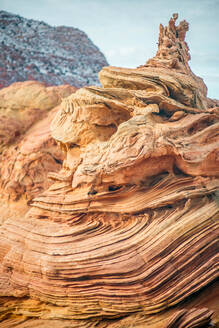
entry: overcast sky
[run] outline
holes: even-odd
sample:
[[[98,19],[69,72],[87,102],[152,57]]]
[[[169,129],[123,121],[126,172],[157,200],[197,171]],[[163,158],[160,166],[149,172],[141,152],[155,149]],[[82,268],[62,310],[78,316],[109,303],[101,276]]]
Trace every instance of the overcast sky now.
[[[135,67],[145,63],[145,61],[155,55],[157,47],[157,42],[160,23],[166,25],[172,13],[179,12],[179,21],[185,19],[190,23],[190,29],[187,36],[187,41],[189,45],[192,59],[190,65],[194,73],[202,77],[208,87],[208,96],[214,98],[219,98],[219,0],[108,0],[0,0],[0,9],[8,11],[25,17],[44,21],[53,26],[62,25],[77,27],[87,33],[89,37],[100,49],[105,55],[110,65],[128,67]]]

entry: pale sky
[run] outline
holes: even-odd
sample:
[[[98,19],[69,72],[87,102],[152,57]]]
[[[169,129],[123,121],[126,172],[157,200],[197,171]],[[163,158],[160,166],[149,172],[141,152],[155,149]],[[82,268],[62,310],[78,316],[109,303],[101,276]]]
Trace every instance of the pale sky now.
[[[0,10],[5,10],[25,17],[44,21],[49,24],[54,26],[63,25],[75,27],[83,30],[105,55],[110,65],[126,67],[135,67],[145,63],[146,60],[154,56],[156,52],[159,29],[159,23],[166,25],[172,13],[179,12],[179,21],[186,19],[190,24],[190,30],[187,35],[187,41],[190,48],[190,52],[192,59],[190,63],[191,68],[195,74],[203,78],[208,88],[208,96],[212,98],[219,98],[219,0],[108,0],[0,0]]]

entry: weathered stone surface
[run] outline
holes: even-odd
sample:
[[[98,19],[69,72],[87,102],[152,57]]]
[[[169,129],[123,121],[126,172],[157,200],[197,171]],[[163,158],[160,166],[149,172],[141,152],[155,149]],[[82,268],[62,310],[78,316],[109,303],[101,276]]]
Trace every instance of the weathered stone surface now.
[[[19,328],[32,326],[45,327],[139,327],[164,328],[201,327],[218,322],[218,314],[216,306],[217,250],[216,238],[217,234],[218,204],[215,200],[219,182],[218,129],[218,109],[214,100],[208,100],[205,83],[190,71],[188,49],[184,40],[188,25],[185,21],[175,26],[176,14],[165,29],[161,27],[158,54],[145,65],[135,69],[126,69],[111,67],[104,68],[100,73],[102,88],[86,87],[64,99],[51,125],[51,134],[65,153],[62,169],[49,175],[55,181],[47,190],[33,199],[32,207],[25,217],[10,218],[1,226],[0,252],[1,260],[0,291],[1,295],[3,327],[11,326],[14,319]]]
[[[76,28],[64,26],[51,26],[43,22],[25,18],[5,11],[0,11],[0,60],[1,64],[0,69],[0,87],[5,87],[17,81],[35,80],[52,85],[70,84],[79,87],[86,85],[98,84],[98,73],[102,67],[108,65],[105,57],[84,32]]]
[[[73,87],[67,85],[56,87],[48,87],[39,82],[32,81],[14,83],[9,87],[0,90],[0,160],[1,164],[0,169],[0,191],[2,195],[1,204],[2,211],[0,216],[2,221],[9,216],[16,217],[16,213],[23,215],[27,209],[27,202],[37,195],[49,186],[47,175],[49,171],[58,171],[61,167],[63,158],[63,154],[52,137],[50,131],[50,124],[55,115],[61,100],[77,90]],[[20,202],[14,202],[15,200]]]
[[[0,90],[0,143],[0,152],[1,154],[4,148],[14,142],[29,129],[32,125],[45,116],[45,114],[55,107],[66,97],[76,90],[74,87],[67,85],[56,87],[49,87],[42,83],[35,81],[27,81],[25,82],[20,82],[14,83],[8,87]]]

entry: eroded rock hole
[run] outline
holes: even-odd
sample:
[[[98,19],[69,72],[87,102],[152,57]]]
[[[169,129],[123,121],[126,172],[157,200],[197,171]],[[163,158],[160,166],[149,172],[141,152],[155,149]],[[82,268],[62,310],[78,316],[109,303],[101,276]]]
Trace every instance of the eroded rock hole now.
[[[111,185],[109,186],[108,187],[108,191],[114,191],[118,190],[122,188],[122,186]]]

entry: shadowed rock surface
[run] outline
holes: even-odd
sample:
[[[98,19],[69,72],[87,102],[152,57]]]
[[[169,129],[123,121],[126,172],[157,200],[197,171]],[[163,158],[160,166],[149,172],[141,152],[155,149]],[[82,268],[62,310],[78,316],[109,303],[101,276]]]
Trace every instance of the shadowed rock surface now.
[[[5,87],[16,81],[35,80],[52,85],[70,84],[79,87],[86,85],[99,84],[97,75],[103,66],[107,66],[108,64],[104,56],[96,46],[92,42],[85,33],[76,28],[63,26],[53,27],[43,22],[25,18],[0,10],[0,87]]]
[[[51,124],[51,134],[65,154],[62,169],[49,175],[54,182],[48,189],[32,200],[30,209],[26,216],[12,217],[5,221],[1,228],[0,250],[1,262],[0,288],[1,298],[1,315],[3,327],[55,327],[160,328],[205,327],[219,323],[217,301],[216,279],[218,275],[216,258],[217,254],[216,238],[217,234],[218,208],[216,200],[219,181],[218,130],[218,111],[217,102],[207,98],[207,89],[203,81],[192,73],[188,65],[189,53],[185,39],[188,23],[183,21],[176,27],[177,14],[174,14],[166,28],[161,25],[157,55],[144,65],[136,69],[106,67],[99,74],[102,87],[86,87],[64,99]]]

